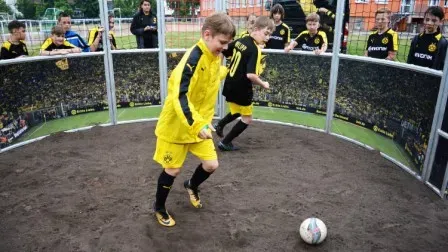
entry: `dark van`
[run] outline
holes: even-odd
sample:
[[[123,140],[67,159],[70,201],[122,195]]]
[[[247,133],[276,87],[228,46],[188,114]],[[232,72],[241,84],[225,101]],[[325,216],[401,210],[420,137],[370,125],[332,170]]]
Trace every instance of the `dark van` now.
[[[276,4],[282,5],[285,11],[285,17],[283,21],[290,27],[292,39],[296,37],[302,31],[306,30],[306,23],[305,21],[306,15],[301,5],[300,4],[300,0],[266,0],[265,5],[265,9],[269,11],[272,6]],[[329,41],[328,50],[326,51],[332,51],[334,36],[334,32],[335,20],[332,19],[324,14],[318,13],[321,18],[321,27],[320,29],[326,32]],[[347,49],[348,25],[349,17],[350,13],[349,6],[349,0],[345,0],[345,8],[343,26],[343,35],[341,39],[341,52],[345,53]],[[313,4],[317,8],[323,7],[335,13],[336,9],[337,0],[310,0],[309,2]]]

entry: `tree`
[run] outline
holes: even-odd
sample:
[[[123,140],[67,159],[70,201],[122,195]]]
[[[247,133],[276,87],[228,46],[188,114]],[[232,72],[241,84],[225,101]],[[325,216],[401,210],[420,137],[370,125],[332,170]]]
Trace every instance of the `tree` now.
[[[177,16],[195,16],[195,9],[200,7],[200,0],[167,0],[168,4],[169,7],[174,10],[174,15]]]
[[[33,0],[17,0],[16,4],[17,10],[21,12],[23,14],[23,18],[26,19],[35,19],[39,17],[38,13],[36,16],[36,5]]]
[[[8,6],[4,0],[0,0],[0,12],[5,12],[9,14],[12,14],[12,11],[10,7]]]
[[[115,0],[114,3],[114,8],[120,8],[122,17],[133,17],[138,10],[140,2],[140,0]],[[150,0],[152,12],[157,14],[157,9],[156,0]]]
[[[98,18],[99,16],[99,1],[97,0],[75,0],[75,2],[73,6],[71,7],[78,8],[84,12],[84,16],[87,18]]]

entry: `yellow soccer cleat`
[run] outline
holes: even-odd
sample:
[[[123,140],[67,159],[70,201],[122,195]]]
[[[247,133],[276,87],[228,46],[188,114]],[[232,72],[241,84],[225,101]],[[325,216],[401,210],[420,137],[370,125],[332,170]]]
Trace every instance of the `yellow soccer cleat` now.
[[[165,209],[160,210],[156,211],[155,210],[155,215],[157,220],[160,225],[167,227],[171,227],[175,225],[176,223],[174,219],[169,214]]]
[[[202,208],[202,206],[198,193],[198,189],[192,189],[190,185],[190,180],[186,180],[184,183],[184,186],[187,191],[188,192],[191,204],[196,208]]]

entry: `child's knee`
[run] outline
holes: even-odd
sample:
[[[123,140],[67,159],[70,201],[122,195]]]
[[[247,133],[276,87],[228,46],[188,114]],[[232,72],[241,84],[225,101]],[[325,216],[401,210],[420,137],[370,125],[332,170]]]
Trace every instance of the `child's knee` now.
[[[210,173],[212,173],[219,167],[219,163],[218,160],[208,160],[206,161],[202,161],[202,165],[204,170]]]
[[[165,168],[165,172],[170,175],[174,177],[175,177],[180,174],[180,169],[178,168]]]
[[[252,117],[251,115],[249,116],[244,115],[241,117],[241,121],[246,124],[249,125],[252,121]]]

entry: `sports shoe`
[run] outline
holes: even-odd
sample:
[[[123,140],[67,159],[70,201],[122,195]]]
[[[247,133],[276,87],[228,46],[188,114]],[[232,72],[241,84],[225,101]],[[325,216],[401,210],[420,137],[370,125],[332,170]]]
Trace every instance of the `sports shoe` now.
[[[191,204],[196,208],[202,208],[202,205],[199,196],[198,191],[199,193],[198,189],[195,189],[191,188],[190,184],[190,180],[186,180],[184,183],[184,186],[187,191],[188,192]]]
[[[176,223],[174,219],[169,214],[166,209],[155,210],[155,206],[154,205],[154,210],[156,218],[159,224],[166,227],[171,227],[175,225]]]
[[[223,127],[222,127],[217,123],[216,123],[212,126],[214,127],[216,131],[215,131],[218,136],[222,138],[223,137],[224,137],[223,131]]]
[[[240,149],[240,148],[235,146],[231,143],[225,144],[221,142],[218,143],[218,148],[222,151],[235,151]]]

